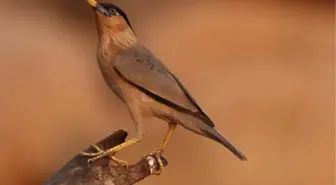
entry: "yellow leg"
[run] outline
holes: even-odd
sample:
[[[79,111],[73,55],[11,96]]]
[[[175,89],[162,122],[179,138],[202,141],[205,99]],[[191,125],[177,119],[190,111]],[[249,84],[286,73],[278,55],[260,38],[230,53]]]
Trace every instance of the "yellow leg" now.
[[[136,137],[136,138],[129,140],[121,144],[109,149],[104,151],[97,146],[95,145],[92,146],[99,152],[94,153],[90,153],[82,152],[80,153],[84,156],[86,156],[93,157],[87,161],[89,162],[87,163],[93,162],[104,157],[109,156],[111,155],[111,159],[117,163],[120,164],[124,164],[122,165],[128,166],[126,161],[118,159],[112,156],[113,155],[117,152],[123,149],[136,143],[141,140],[141,137]]]
[[[155,172],[156,175],[160,175],[162,173],[164,166],[162,161],[161,160],[161,156],[164,150],[167,146],[172,135],[175,130],[177,125],[172,123],[169,123],[169,129],[167,133],[164,138],[164,139],[161,145],[161,148],[156,151],[155,154],[157,157],[158,163],[159,161],[160,170],[157,172]],[[150,155],[154,155],[152,154],[154,153],[150,154]]]
[[[170,123],[169,125],[169,129],[163,141],[161,146],[161,150],[164,150],[167,146],[169,142],[169,139],[170,141],[172,135],[175,130],[177,125],[175,124]]]
[[[94,153],[82,152],[79,153],[84,156],[93,157],[103,153],[105,151],[101,149],[96,145],[92,145],[92,147],[93,147],[98,151]]]

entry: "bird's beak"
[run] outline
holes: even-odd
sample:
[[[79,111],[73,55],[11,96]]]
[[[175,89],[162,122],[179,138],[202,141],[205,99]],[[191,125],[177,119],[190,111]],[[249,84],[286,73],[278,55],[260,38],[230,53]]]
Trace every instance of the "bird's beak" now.
[[[100,12],[105,15],[109,15],[109,14],[105,8],[94,0],[87,0],[88,4],[93,7]]]

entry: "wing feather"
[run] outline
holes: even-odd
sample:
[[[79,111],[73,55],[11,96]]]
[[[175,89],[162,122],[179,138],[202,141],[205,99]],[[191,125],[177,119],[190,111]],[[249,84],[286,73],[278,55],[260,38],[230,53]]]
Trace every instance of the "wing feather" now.
[[[118,54],[114,63],[114,68],[121,77],[129,83],[153,98],[168,106],[197,117],[210,126],[214,127],[214,124],[206,114],[204,113],[195,100],[189,93],[177,77],[170,72],[160,61],[157,57],[156,57],[147,49],[143,45],[138,45]]]

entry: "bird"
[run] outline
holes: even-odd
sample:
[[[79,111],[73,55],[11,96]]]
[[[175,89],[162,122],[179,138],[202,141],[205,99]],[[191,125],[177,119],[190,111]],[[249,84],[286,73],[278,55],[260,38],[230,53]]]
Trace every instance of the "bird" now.
[[[105,157],[110,156],[112,160],[121,165],[128,165],[126,161],[114,157],[115,153],[142,140],[143,136],[141,126],[146,118],[158,118],[169,124],[169,128],[164,138],[160,147],[153,153],[159,158],[165,150],[174,131],[179,126],[199,135],[217,142],[223,145],[242,161],[248,160],[244,154],[239,150],[216,129],[214,123],[209,117],[201,108],[179,79],[164,65],[162,61],[149,50],[140,40],[136,34],[126,14],[120,7],[115,4],[109,3],[99,3],[94,0],[86,0],[93,10],[96,24],[99,41],[97,48],[97,57],[98,65],[107,85],[121,100],[127,107],[136,127],[136,136],[133,138],[115,147],[105,150],[100,149],[97,145],[92,146],[98,151],[93,153],[81,152],[82,155],[89,157],[88,161],[89,163]],[[162,173],[163,167],[162,161],[159,161],[160,168],[158,174]]]

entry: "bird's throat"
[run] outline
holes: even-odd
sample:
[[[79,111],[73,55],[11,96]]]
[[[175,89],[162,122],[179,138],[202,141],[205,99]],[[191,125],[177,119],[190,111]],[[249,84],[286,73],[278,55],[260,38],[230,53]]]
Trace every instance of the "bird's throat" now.
[[[113,58],[119,51],[127,49],[131,47],[132,47],[138,43],[138,39],[130,28],[128,28],[124,30],[124,31],[116,33],[109,32],[105,32],[101,34],[100,43],[99,43],[102,54],[107,58]]]
[[[112,36],[113,43],[117,46],[121,48],[128,48],[133,46],[137,44],[138,40],[138,39],[130,28],[127,28],[126,30],[117,34]]]

